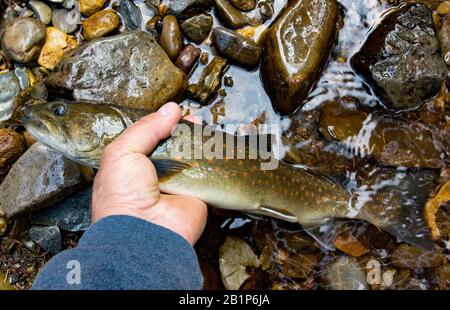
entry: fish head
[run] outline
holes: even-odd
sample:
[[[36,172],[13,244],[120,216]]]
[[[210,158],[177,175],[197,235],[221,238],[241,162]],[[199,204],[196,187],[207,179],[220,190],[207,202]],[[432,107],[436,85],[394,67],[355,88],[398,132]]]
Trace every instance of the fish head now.
[[[126,129],[132,122],[122,113],[118,107],[112,106],[105,104],[98,104],[78,102],[74,102],[55,101],[30,105],[26,105],[23,109],[22,114],[22,121],[25,127],[37,140],[53,149],[58,151],[68,158],[87,166],[98,167],[103,152],[106,146],[110,143]]]

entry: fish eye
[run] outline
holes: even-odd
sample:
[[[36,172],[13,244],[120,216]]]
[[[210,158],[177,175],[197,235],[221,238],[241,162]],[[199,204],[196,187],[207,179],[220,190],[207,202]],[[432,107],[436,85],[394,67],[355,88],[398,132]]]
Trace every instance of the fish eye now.
[[[66,105],[62,103],[53,104],[51,108],[53,113],[55,116],[63,116],[65,114],[66,110]]]

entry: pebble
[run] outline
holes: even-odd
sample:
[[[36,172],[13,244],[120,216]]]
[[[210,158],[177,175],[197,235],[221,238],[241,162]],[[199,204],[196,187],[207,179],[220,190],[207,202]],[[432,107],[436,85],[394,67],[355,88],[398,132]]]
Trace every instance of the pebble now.
[[[41,1],[31,0],[29,3],[29,5],[38,18],[45,24],[49,24],[52,20],[52,11],[50,7],[48,5]]]
[[[444,15],[450,14],[450,1],[444,1],[438,6],[437,10],[437,14],[441,16],[446,16]]]
[[[8,120],[11,116],[13,112],[14,100],[21,90],[19,82],[13,71],[8,71],[0,74],[0,122]]]
[[[106,4],[109,0],[80,0],[80,9],[81,13],[85,16],[90,16],[101,10]]]
[[[20,214],[31,212],[37,209],[47,207],[54,204],[77,190],[82,185],[82,177],[77,164],[63,157],[63,155],[37,142],[21,156],[12,167],[0,186],[0,206],[8,218]]]
[[[29,233],[29,237],[48,253],[53,256],[62,251],[62,237],[59,229],[57,226],[45,227],[41,227],[35,226],[30,228]]]
[[[168,15],[163,18],[161,37],[160,40],[160,44],[171,60],[176,60],[178,56],[181,51],[183,43],[179,26],[176,17],[172,15]]]
[[[181,28],[185,37],[190,40],[198,44],[202,43],[206,39],[210,32],[212,28],[213,24],[213,20],[212,16],[205,14],[200,14],[202,15],[197,15],[190,18],[186,20],[181,23]]]
[[[187,44],[180,54],[175,63],[176,66],[182,70],[187,74],[189,74],[192,69],[197,62],[200,56],[201,50],[198,48],[190,44]]]
[[[6,175],[11,167],[19,158],[25,151],[25,142],[23,136],[15,131],[11,129],[7,128],[0,128],[0,180],[5,175]]]
[[[20,63],[28,63],[36,60],[42,47],[44,44],[46,36],[46,28],[44,23],[37,19],[22,17],[20,17],[13,20],[6,28],[1,39],[2,48],[6,56],[10,59]]]
[[[136,5],[135,5],[133,1],[129,0],[121,0],[118,6],[113,5],[113,6],[121,16],[127,29],[130,30],[134,30],[140,28],[142,23],[142,14],[140,8]]]
[[[65,9],[55,9],[52,14],[52,20],[53,26],[59,28],[68,34],[75,32],[78,28],[81,22],[81,18],[79,8],[77,7],[69,11]]]
[[[38,59],[38,64],[43,67],[47,69],[52,70],[61,62],[65,54],[75,48],[78,44],[76,38],[67,34],[58,28],[54,27],[47,27],[47,38],[45,43],[42,49]]]
[[[7,228],[7,223],[5,218],[1,217],[0,218],[0,237],[1,237],[6,233],[8,226]]]
[[[120,18],[118,14],[113,10],[107,9],[98,12],[83,21],[83,35],[86,40],[90,40],[108,35],[114,31],[119,27],[120,22]]]

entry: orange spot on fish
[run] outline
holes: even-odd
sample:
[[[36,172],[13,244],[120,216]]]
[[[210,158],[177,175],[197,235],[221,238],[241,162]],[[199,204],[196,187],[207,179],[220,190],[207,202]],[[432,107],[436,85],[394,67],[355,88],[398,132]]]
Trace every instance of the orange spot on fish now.
[[[248,173],[244,171],[242,174],[243,177],[247,177],[248,175]]]

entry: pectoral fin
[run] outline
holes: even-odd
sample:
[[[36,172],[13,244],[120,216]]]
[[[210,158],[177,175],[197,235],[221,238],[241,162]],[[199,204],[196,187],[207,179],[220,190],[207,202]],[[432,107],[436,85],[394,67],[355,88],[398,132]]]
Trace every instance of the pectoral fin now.
[[[278,210],[270,207],[266,207],[262,206],[255,210],[245,212],[247,213],[262,216],[266,216],[277,219],[293,223],[297,223],[299,218],[295,216],[290,213],[283,210]]]
[[[151,159],[152,162],[156,169],[160,181],[166,180],[182,171],[191,167],[190,165],[179,161],[162,159]]]

